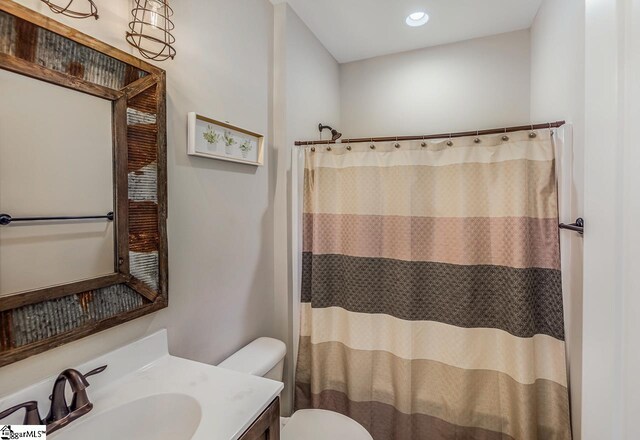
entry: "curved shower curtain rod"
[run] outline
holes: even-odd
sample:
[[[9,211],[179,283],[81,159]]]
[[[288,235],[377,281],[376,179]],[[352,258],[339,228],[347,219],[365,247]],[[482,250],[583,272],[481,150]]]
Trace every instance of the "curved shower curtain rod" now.
[[[528,130],[535,130],[560,127],[565,124],[565,121],[556,121],[554,122],[507,127],[492,129],[468,131],[464,132],[435,134],[418,136],[377,137],[369,138],[362,138],[346,139],[343,141],[317,140],[309,141],[296,141],[295,146],[322,145],[341,143],[383,142],[435,139],[443,139],[479,135],[496,134]]]

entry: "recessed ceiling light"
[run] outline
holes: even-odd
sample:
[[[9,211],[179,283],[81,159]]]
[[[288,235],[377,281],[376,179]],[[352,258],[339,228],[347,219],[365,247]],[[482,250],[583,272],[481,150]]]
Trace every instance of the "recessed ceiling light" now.
[[[420,12],[415,12],[409,15],[406,19],[406,24],[412,27],[422,26],[423,25],[427,23],[429,19],[429,15],[425,12],[419,11]]]

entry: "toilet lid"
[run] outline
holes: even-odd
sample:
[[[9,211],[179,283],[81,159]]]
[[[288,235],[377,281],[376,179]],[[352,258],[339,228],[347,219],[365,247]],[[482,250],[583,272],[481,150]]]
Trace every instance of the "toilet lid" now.
[[[341,414],[331,411],[315,409],[296,411],[282,430],[281,436],[281,440],[334,440],[338,439],[361,440],[373,440],[369,433],[357,422]]]

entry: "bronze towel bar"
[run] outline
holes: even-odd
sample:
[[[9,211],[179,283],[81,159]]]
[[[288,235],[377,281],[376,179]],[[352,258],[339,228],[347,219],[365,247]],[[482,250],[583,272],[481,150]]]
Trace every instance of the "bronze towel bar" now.
[[[114,221],[114,213],[109,211],[106,215],[84,216],[61,216],[39,217],[30,217],[14,218],[10,215],[5,213],[0,214],[0,225],[4,226],[12,223],[13,222],[47,221],[55,221],[78,220],[107,219],[105,220],[110,221]]]
[[[565,229],[577,232],[581,235],[584,233],[584,219],[582,218],[577,218],[575,222],[575,223],[568,224],[560,223],[559,226],[560,229]]]

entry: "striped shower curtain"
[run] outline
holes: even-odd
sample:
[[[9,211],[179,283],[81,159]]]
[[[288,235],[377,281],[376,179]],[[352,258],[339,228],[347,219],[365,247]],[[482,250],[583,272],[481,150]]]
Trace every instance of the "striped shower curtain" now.
[[[566,440],[571,438],[566,370],[559,248],[557,194],[552,133],[545,129],[532,138],[527,131],[495,136],[454,139],[451,147],[446,142],[405,142],[385,144],[323,147],[305,151],[301,332],[296,379],[296,408],[322,408],[337,411],[357,420],[378,440]]]

